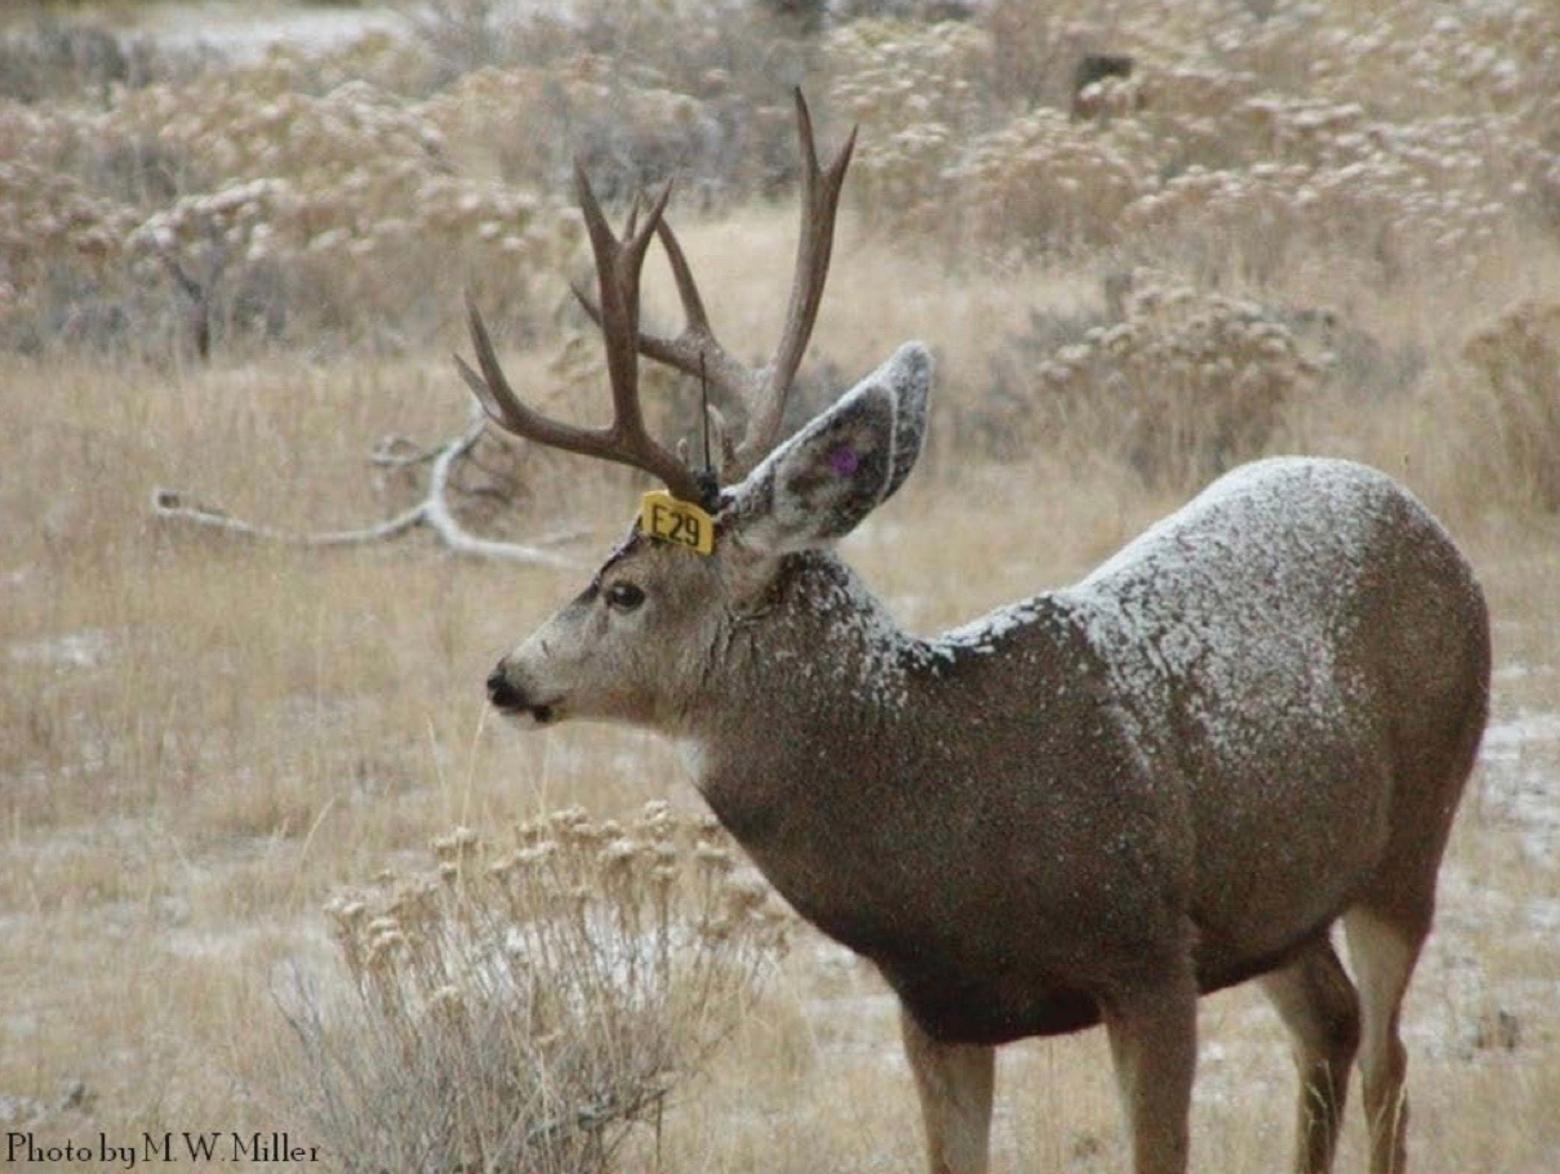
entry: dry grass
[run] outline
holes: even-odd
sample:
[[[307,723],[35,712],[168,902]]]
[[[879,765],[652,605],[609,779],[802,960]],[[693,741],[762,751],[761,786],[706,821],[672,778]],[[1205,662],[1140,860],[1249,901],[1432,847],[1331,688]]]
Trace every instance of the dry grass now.
[[[494,655],[573,589],[580,576],[450,561],[427,545],[320,556],[219,544],[151,529],[144,509],[150,485],[177,480],[247,513],[295,524],[352,522],[382,509],[361,462],[369,440],[392,428],[433,436],[459,422],[459,394],[434,361],[316,370],[286,362],[164,377],[92,367],[9,364],[6,428],[15,439],[0,509],[21,539],[6,550],[3,828],[0,891],[8,894],[0,966],[9,988],[0,1089],[45,1099],[67,1078],[83,1078],[96,1096],[91,1121],[110,1131],[273,1122],[279,1109],[252,1094],[275,1076],[275,999],[294,966],[329,972],[318,906],[325,893],[418,854],[430,833],[455,824],[494,828],[536,807],[575,802],[614,812],[658,793],[696,804],[676,756],[645,735],[582,727],[524,739],[488,726],[479,684]],[[1540,1012],[1557,973],[1551,941],[1556,862],[1542,847],[1553,820],[1554,747],[1524,748],[1525,801],[1478,777],[1455,843],[1441,932],[1412,999],[1416,1149],[1430,1169],[1543,1169],[1560,1141],[1548,1112],[1560,1047]],[[660,1142],[668,1169],[912,1168],[916,1154],[914,1107],[886,999],[870,974],[822,946],[803,948],[706,1080],[674,1099]],[[1042,454],[1013,467],[968,466],[948,452],[846,548],[909,625],[928,631],[1082,570],[1168,505],[1104,462],[1076,465]],[[1418,486],[1461,524],[1491,585],[1502,648],[1498,716],[1560,709],[1551,525],[1488,512],[1452,477]],[[1109,1168],[1117,1156],[1115,1110],[1102,1039],[1087,1037],[1023,1045],[1005,1057],[998,1168]],[[1206,1168],[1271,1169],[1287,1147],[1289,1076],[1280,1030],[1251,992],[1208,1002],[1196,1142]],[[1377,408],[1352,438],[1367,450],[1374,430],[1405,448],[1399,466],[1441,468],[1444,435],[1410,406]],[[595,529],[583,559],[618,529],[628,492],[588,481],[556,501]],[[847,247],[834,297],[920,266]],[[919,301],[856,317],[866,341],[930,331]],[[1514,1050],[1478,1041],[1504,1010],[1522,1023]],[[744,226],[757,258],[782,251],[781,234],[761,220]],[[733,327],[774,315],[752,295],[723,305]],[[955,304],[990,305],[992,291],[973,289]],[[942,385],[944,413],[961,393],[955,376]],[[1296,443],[1328,447],[1321,430]]]
[[[407,485],[374,478],[363,458],[390,431],[432,441],[461,427],[464,397],[441,352],[455,343],[455,306],[432,305],[486,259],[479,216],[410,259],[382,250],[320,278],[337,300],[380,278],[426,285],[381,288],[375,313],[418,330],[390,348],[367,320],[217,352],[204,367],[167,332],[144,363],[55,334],[30,354],[0,352],[0,1042],[0,1117],[50,1135],[305,1127],[273,1090],[296,1060],[276,1042],[293,976],[341,976],[319,907],[335,890],[420,861],[429,837],[461,824],[489,833],[575,802],[607,815],[662,795],[695,809],[684,766],[668,746],[637,732],[573,727],[526,738],[491,723],[480,685],[495,656],[574,590],[632,509],[628,479],[526,454],[515,534],[583,525],[579,573],[455,561],[424,541],[323,555],[235,544],[153,525],[149,492],[169,483],[249,517],[301,528],[359,525],[407,501]],[[1110,368],[1086,330],[1111,323],[1103,277],[1152,261],[1205,298],[1255,302],[1319,368],[1262,408],[1261,426],[1213,464],[1264,450],[1360,456],[1403,478],[1451,525],[1481,568],[1497,623],[1496,729],[1462,812],[1445,876],[1440,923],[1408,1004],[1416,1170],[1542,1171],[1560,1164],[1560,1041],[1546,1012],[1556,987],[1560,820],[1560,529],[1552,501],[1560,251],[1542,211],[1547,77],[1524,72],[1532,91],[1482,97],[1458,71],[1510,31],[1495,17],[1471,23],[1466,58],[1438,62],[1431,114],[1494,108],[1502,156],[1530,185],[1486,241],[1459,250],[1456,281],[1415,222],[1382,254],[1327,226],[1381,215],[1382,202],[1282,207],[1282,239],[1262,239],[1262,134],[1216,121],[1267,85],[1343,102],[1350,54],[1385,68],[1433,36],[1415,5],[1328,5],[1326,20],[1238,27],[1217,77],[1190,74],[1186,47],[1235,6],[1208,3],[1157,31],[1133,10],[1114,24],[1025,21],[1021,5],[997,5],[1009,35],[1046,60],[1123,45],[1141,54],[1150,106],[1099,131],[1012,106],[1055,81],[1000,53],[997,91],[916,117],[893,94],[892,26],[836,34],[830,50],[878,71],[833,93],[893,120],[860,175],[882,203],[845,216],[814,352],[818,381],[836,388],[909,336],[928,339],[940,360],[932,446],[916,479],[844,548],[909,628],[927,632],[1080,573],[1185,496],[1219,441],[1192,398],[1213,394],[1244,425],[1230,379],[1153,394],[1187,432],[1172,475],[1148,482],[1111,436]],[[631,1129],[618,1152],[623,1167],[690,1171],[915,1169],[919,1124],[886,993],[867,969],[805,932],[705,1077],[677,1088],[656,1133]],[[1268,1170],[1287,1163],[1293,1082],[1280,1027],[1251,990],[1206,1001],[1194,1144],[1199,1169]],[[1001,1061],[997,1169],[1117,1169],[1122,1153],[1104,1039],[1096,1033],[1008,1048]],[[779,332],[794,213],[750,195],[776,172],[732,170],[678,221],[722,336],[754,354]],[[1080,188],[1117,174],[1105,150],[1132,152],[1130,177],[1192,162],[1245,176],[1220,202],[1184,184],[1154,211],[1156,239],[1090,218],[1087,247],[1059,247],[1074,189],[994,215],[1056,151],[1077,164]],[[591,388],[594,359],[568,359],[576,320],[553,315],[562,287],[554,271],[498,275],[488,291],[517,382],[561,411],[595,414],[559,388]],[[506,174],[502,146],[481,147],[481,94],[523,92],[525,78],[502,73],[412,115],[394,101],[393,145],[443,109],[459,185]],[[252,76],[207,78],[199,92],[242,102],[245,84],[300,85],[305,123],[333,128],[363,102],[323,96],[348,68],[390,71],[384,52],[321,68],[283,60]],[[905,53],[956,80],[984,76],[969,29],[918,33]],[[84,199],[103,196],[24,108],[0,105],[0,121]],[[1101,392],[1041,401],[1043,361],[1082,345]],[[1325,143],[1288,137],[1309,107],[1281,106],[1266,125],[1292,166],[1347,167]],[[1371,118],[1412,122],[1412,105],[1367,71],[1352,78]],[[0,317],[48,284],[26,266],[0,271]],[[649,275],[651,316],[671,322],[676,301],[658,260]],[[728,116],[751,108],[715,79],[697,101]],[[47,202],[0,192],[0,214],[34,217]],[[121,199],[103,213],[142,222],[167,210]],[[392,185],[364,222],[369,236],[396,214]],[[665,63],[646,110],[688,77]],[[949,155],[965,131],[987,136],[967,161]],[[1411,175],[1373,171],[1372,201]],[[743,144],[784,142],[755,116]],[[1343,1161],[1363,1160],[1356,1109]],[[559,268],[564,229],[536,246]],[[1402,33],[1350,49],[1361,28]],[[56,1107],[61,1085],[78,1079],[87,1093]],[[1003,133],[1028,145],[1005,165]],[[1410,134],[1403,154],[1434,174]],[[61,126],[82,112],[38,108]],[[1326,66],[1297,83],[1297,59]],[[307,190],[315,156],[293,168]]]

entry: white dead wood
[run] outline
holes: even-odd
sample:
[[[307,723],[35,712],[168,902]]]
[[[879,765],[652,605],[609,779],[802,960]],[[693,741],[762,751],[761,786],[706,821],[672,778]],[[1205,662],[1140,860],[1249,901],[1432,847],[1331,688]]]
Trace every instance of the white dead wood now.
[[[430,463],[427,492],[419,502],[392,517],[365,527],[323,532],[297,532],[235,518],[221,508],[191,501],[186,493],[159,487],[152,492],[152,514],[162,521],[210,528],[243,538],[315,548],[354,546],[395,539],[419,527],[429,528],[448,549],[459,555],[565,569],[577,567],[576,561],[546,548],[579,536],[579,530],[549,535],[529,544],[510,543],[473,534],[458,522],[447,500],[453,473],[459,463],[467,459],[488,426],[485,415],[478,409],[464,431],[437,448],[422,450],[399,436],[384,439],[369,458],[376,465],[395,468]]]

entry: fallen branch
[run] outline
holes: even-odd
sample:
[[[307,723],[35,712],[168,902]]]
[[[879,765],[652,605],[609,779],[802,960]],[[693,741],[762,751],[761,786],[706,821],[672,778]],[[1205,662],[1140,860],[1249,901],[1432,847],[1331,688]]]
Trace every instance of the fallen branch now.
[[[162,520],[212,528],[247,538],[317,548],[359,545],[396,538],[420,526],[428,527],[453,553],[565,569],[575,569],[577,562],[542,547],[576,537],[576,532],[553,535],[536,544],[526,545],[488,539],[468,532],[454,516],[446,497],[454,466],[469,455],[486,428],[486,416],[478,409],[464,432],[436,449],[421,450],[400,438],[382,441],[370,458],[375,464],[402,467],[429,461],[430,465],[428,492],[421,501],[407,510],[368,527],[328,532],[300,533],[236,519],[218,507],[191,502],[177,491],[162,488],[154,489],[151,506],[154,516]],[[411,456],[396,449],[412,448]]]

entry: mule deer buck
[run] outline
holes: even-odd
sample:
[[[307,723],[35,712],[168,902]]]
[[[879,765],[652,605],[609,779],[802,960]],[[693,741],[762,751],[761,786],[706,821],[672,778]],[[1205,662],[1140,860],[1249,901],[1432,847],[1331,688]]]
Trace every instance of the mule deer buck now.
[[[1489,655],[1487,611],[1469,566],[1427,509],[1385,475],[1345,460],[1270,458],[1232,471],[1073,587],[1026,599],[931,640],[905,634],[830,547],[901,487],[922,446],[933,365],[912,342],[778,447],[783,408],[821,303],[837,202],[854,139],[820,169],[806,107],[797,95],[803,164],[800,242],[784,335],[770,364],[750,370],[719,346],[661,198],[615,237],[581,172],[575,177],[598,271],[599,301],[577,292],[603,331],[615,418],[608,428],[578,428],[536,414],[508,386],[479,313],[469,310],[478,370],[458,361],[461,373],[499,426],[537,442],[639,467],[711,514],[705,554],[637,527],[608,557],[584,591],[499,663],[486,682],[493,705],[531,725],[592,718],[655,728],[687,745],[701,793],[775,886],[806,919],[873,962],[899,996],[904,1043],[919,1092],[932,1170],[957,1174],[986,1170],[996,1044],[1105,1024],[1137,1172],[1185,1170],[1198,995],[1257,978],[1291,1033],[1300,1080],[1297,1169],[1327,1171],[1337,1142],[1350,1066],[1360,1053],[1373,1172],[1402,1171],[1406,1120],[1400,1005],[1431,920],[1437,870],[1486,719]],[[648,434],[636,391],[639,354],[710,380],[747,426],[713,484]],[[652,236],[666,249],[687,322],[675,338],[640,329],[638,276]],[[1329,939],[1338,920],[1346,929],[1357,989]]]

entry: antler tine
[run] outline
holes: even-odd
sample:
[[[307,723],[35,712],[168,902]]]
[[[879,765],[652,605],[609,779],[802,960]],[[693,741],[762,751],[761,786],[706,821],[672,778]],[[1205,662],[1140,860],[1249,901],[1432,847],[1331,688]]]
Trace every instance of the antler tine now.
[[[658,233],[676,284],[685,319],[685,328],[675,340],[641,335],[641,348],[644,354],[694,376],[705,377],[728,398],[741,404],[745,413],[751,414],[752,404],[762,385],[762,374],[732,356],[715,336],[685,253],[669,221],[663,219],[658,226]]]
[[[753,468],[772,446],[780,429],[786,401],[815,324],[828,271],[838,202],[856,139],[855,127],[826,169],[819,166],[809,109],[799,88],[794,91],[802,160],[801,224],[785,328],[771,364],[756,371],[730,355],[715,336],[687,258],[670,223],[661,214],[665,196],[639,233],[648,233],[652,225],[667,254],[685,317],[684,329],[673,338],[638,330],[637,267],[643,256],[636,256],[632,333],[619,334],[619,339],[632,337],[639,354],[695,377],[701,373],[701,356],[710,383],[727,397],[744,405],[748,425],[730,472],[738,477]],[[603,276],[609,268],[601,263],[602,240],[609,248],[616,244],[577,167],[582,203]],[[604,283],[599,304],[577,285],[571,287],[578,301],[603,332],[617,331],[626,315],[608,306],[609,294]],[[633,236],[636,220],[631,212],[628,233]],[[618,344],[609,342],[609,355]]]
[[[622,234],[623,240],[632,239],[636,233],[637,225],[637,219],[639,214],[642,196],[642,192],[636,191],[632,198]]]
[[[664,219],[658,226],[658,235],[665,251],[672,271],[684,312],[687,331],[714,338],[701,296],[684,252],[669,222]]]
[[[638,394],[638,351],[639,283],[644,257],[672,191],[669,183],[652,206],[643,226],[636,227],[638,199],[629,217],[625,239],[620,240],[611,232],[582,167],[577,162],[575,171],[578,196],[591,241],[597,267],[600,311],[596,318],[602,330],[616,417],[615,427],[631,441],[653,443],[645,432]]]
[[[691,376],[700,376],[700,355],[704,357],[706,374],[710,383],[728,398],[737,400],[748,412],[761,384],[761,375],[729,354],[715,336],[685,254],[668,220],[663,216],[656,224],[656,232],[667,254],[684,312],[686,326],[677,337],[668,337],[639,330],[638,349],[644,356]],[[571,285],[572,292],[589,317],[600,327],[604,321],[599,307],[579,285]]]
[[[603,309],[600,315],[614,406],[613,425],[604,429],[583,428],[555,421],[527,407],[511,389],[499,364],[484,323],[468,291],[467,298],[468,320],[481,375],[455,355],[456,367],[492,419],[502,427],[538,443],[637,467],[661,479],[677,497],[698,501],[702,486],[693,472],[647,433],[640,408],[637,380],[637,352],[638,282],[645,254],[670,194],[670,184],[655,202],[643,226],[628,232],[621,241],[609,229],[584,173],[576,166],[577,189],[597,264]]]
[[[473,370],[458,354],[453,357],[459,372],[492,420],[507,430],[542,444],[597,456],[607,437],[599,430],[581,428],[555,421],[536,412],[521,401],[509,385],[495,354],[488,331],[469,290],[465,294],[469,329],[481,374]]]
[[[827,169],[820,169],[809,110],[799,86],[794,92],[803,169],[800,225],[794,276],[784,331],[760,398],[752,406],[747,431],[738,453],[740,468],[749,468],[765,455],[777,437],[791,387],[809,341],[821,302],[831,257],[834,226],[843,181],[855,146],[857,130],[855,126]]]

